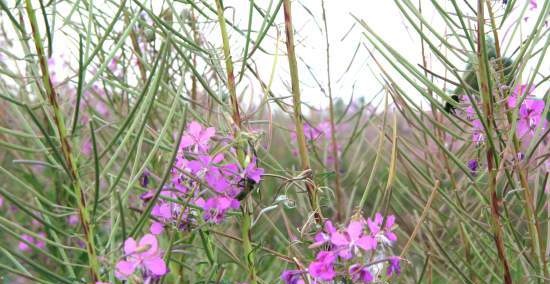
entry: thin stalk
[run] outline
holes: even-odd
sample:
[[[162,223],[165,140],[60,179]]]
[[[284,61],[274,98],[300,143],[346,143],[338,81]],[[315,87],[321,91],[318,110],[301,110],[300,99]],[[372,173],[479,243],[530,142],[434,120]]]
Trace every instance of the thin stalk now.
[[[233,123],[235,123],[234,136],[237,141],[237,156],[240,164],[244,167],[245,159],[244,147],[243,142],[239,142],[240,138],[240,132],[242,129],[242,122],[237,97],[233,63],[230,50],[229,39],[226,28],[226,21],[224,15],[224,9],[221,0],[216,0],[217,14],[221,32],[227,76],[227,83],[230,95]],[[248,267],[248,278],[251,283],[257,283],[257,279],[255,265],[255,253],[251,244],[252,234],[251,230],[252,224],[252,212],[250,196],[249,194],[242,202],[241,207],[243,214],[241,226],[241,234],[243,241],[244,256]]]
[[[300,91],[298,69],[295,51],[294,38],[294,33],[292,21],[291,3],[290,0],[283,0],[283,5],[285,24],[287,54],[291,78],[291,84],[294,113],[294,118],[298,147],[302,170],[309,173],[309,179],[313,176],[311,169],[308,151],[303,128],[303,121],[301,109],[301,96]],[[314,213],[315,219],[318,224],[322,224],[322,213],[321,213],[317,197],[317,190],[312,180],[306,181],[306,187],[310,204]]]
[[[57,94],[51,80],[39,30],[35,13],[30,0],[26,0],[26,9],[31,27],[35,46],[39,59],[39,63],[42,73],[42,78],[49,102],[53,110],[53,119],[56,126],[61,146],[64,159],[69,172],[68,172],[74,191],[78,207],[80,220],[84,233],[91,277],[94,282],[100,281],[99,270],[99,263],[96,255],[96,251],[94,243],[94,228],[90,223],[90,219],[84,195],[78,173],[77,166],[72,153],[67,130],[64,122],[63,115],[57,100]]]
[[[488,176],[488,190],[491,200],[491,218],[495,244],[496,244],[498,255],[503,267],[504,281],[507,284],[511,284],[512,280],[503,242],[503,235],[499,212],[500,200],[496,191],[496,169],[494,165],[495,160],[494,153],[495,148],[488,145],[486,149],[486,153]],[[479,77],[479,85],[482,98],[483,108],[487,123],[486,122],[487,137],[493,134],[493,125],[491,122],[493,118],[492,100],[489,86],[488,69],[487,64],[488,60],[485,47],[484,10],[484,0],[478,0],[477,22],[478,26],[477,37],[478,44],[477,49],[477,56],[479,64],[478,79]]]
[[[239,107],[237,99],[235,80],[234,74],[234,70],[232,58],[230,50],[229,40],[226,28],[226,23],[223,12],[224,12],[223,5],[220,0],[216,0],[217,14],[220,27],[221,31],[225,61],[227,76],[227,82],[230,95],[231,104],[233,112],[232,115],[233,121],[240,130],[241,126],[241,121]]]
[[[522,167],[516,161],[515,165],[520,182],[523,189],[524,199],[525,204],[524,208],[528,221],[528,227],[530,238],[532,241],[532,250],[539,262],[539,265],[545,278],[548,278],[548,270],[546,265],[546,261],[544,245],[541,241],[541,237],[540,224],[536,216],[531,192],[527,178],[527,174],[524,167]],[[488,10],[491,22],[492,31],[494,39],[498,73],[500,83],[505,83],[506,79],[504,75],[504,66],[502,65],[503,61],[501,54],[498,30],[497,31],[494,15],[490,5],[487,1]],[[520,149],[520,142],[515,132],[511,132],[512,140],[516,158],[521,150]],[[507,121],[511,127],[513,123],[512,113],[509,111],[507,103],[505,104]]]
[[[337,223],[341,221],[345,203],[343,199],[343,194],[341,186],[339,165],[338,146],[336,140],[334,112],[334,106],[332,92],[331,76],[330,61],[330,49],[329,38],[325,5],[325,1],[323,0],[321,2],[322,10],[322,14],[324,26],[326,46],[326,54],[327,76],[327,82],[329,101],[330,124],[331,130],[331,144],[332,148],[333,164],[335,175],[335,186],[336,208],[336,217]]]

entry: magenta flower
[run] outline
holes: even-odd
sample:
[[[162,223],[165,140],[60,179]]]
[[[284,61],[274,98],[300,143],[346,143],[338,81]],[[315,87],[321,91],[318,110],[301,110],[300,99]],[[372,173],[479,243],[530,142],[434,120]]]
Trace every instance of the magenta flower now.
[[[315,248],[323,245],[331,240],[331,235],[337,231],[330,220],[324,223],[324,231],[319,232],[315,235],[314,240],[315,241],[311,246],[310,244],[310,248]]]
[[[125,241],[124,246],[125,259],[118,262],[116,266],[115,276],[121,280],[125,280],[134,273],[136,269],[140,269],[147,274],[151,274],[154,276],[161,276],[167,273],[167,268],[165,263],[161,256],[161,253],[158,247],[158,242],[155,236],[151,234],[146,234],[137,242],[131,237]]]
[[[297,270],[286,270],[282,273],[281,278],[281,280],[286,284],[303,284],[305,283],[302,277],[303,271]]]
[[[483,125],[479,119],[477,119],[472,122],[473,126],[472,133],[472,141],[478,145],[484,142],[485,138],[485,134]]]
[[[519,137],[523,137],[525,134],[529,133],[531,136],[534,135],[536,129],[541,121],[541,118],[544,111],[545,105],[544,101],[540,100],[532,99],[526,99],[519,109],[519,119],[517,127],[518,135]]]
[[[374,220],[367,218],[367,224],[372,235],[375,236],[381,233],[391,242],[395,242],[397,239],[396,235],[392,232],[392,228],[395,223],[395,216],[391,215],[387,216],[384,228],[382,228],[383,217],[380,213],[376,213]]]
[[[162,223],[158,222],[153,222],[151,225],[150,230],[151,234],[156,235],[160,235],[164,230],[164,225]]]
[[[31,246],[28,243],[35,245],[36,247],[41,249],[45,248],[45,242],[41,239],[42,238],[47,238],[46,237],[46,234],[44,232],[40,232],[37,234],[41,237],[36,239],[35,238],[31,236],[26,234],[22,234],[21,237],[22,240],[18,243],[18,249],[23,252],[27,252],[31,250]]]
[[[204,151],[208,150],[208,143],[215,134],[215,128],[212,127],[203,129],[203,128],[197,121],[192,121],[188,126],[186,133],[182,136],[180,144],[180,149],[188,148],[194,146],[196,151]]]
[[[336,255],[334,253],[327,251],[322,251],[317,254],[315,261],[309,264],[308,269],[309,273],[312,277],[317,278],[321,280],[328,281],[332,280],[336,275],[333,265],[336,259]]]
[[[230,209],[238,209],[240,204],[238,200],[229,197],[221,196],[213,197],[205,201],[201,199],[196,200],[196,204],[204,209],[204,218],[206,221],[218,224],[222,221],[224,217],[226,212]]]
[[[29,235],[25,234],[22,234],[21,237],[22,241],[19,242],[18,247],[19,250],[25,252],[30,251],[31,247],[25,242],[31,243],[34,243],[34,238]]]
[[[478,168],[479,164],[477,160],[473,159],[468,161],[468,167],[473,175],[475,176],[477,173]]]
[[[349,273],[353,283],[371,283],[374,279],[367,267],[363,266],[360,264],[353,264],[349,269]]]
[[[338,247],[338,252],[339,256],[345,259],[349,259],[360,252],[359,248],[360,248],[366,251],[371,250],[376,248],[377,242],[375,238],[371,236],[364,234],[364,222],[360,221],[351,221],[346,229],[342,231],[338,231],[334,232],[331,236],[331,243]]]
[[[261,179],[261,177],[264,173],[264,169],[262,168],[258,168],[256,163],[256,159],[254,158],[247,166],[245,169],[244,174],[245,177],[250,179],[254,181],[255,183],[259,183]]]
[[[517,99],[525,95],[526,97],[530,97],[535,89],[534,86],[529,86],[526,84],[521,84],[523,85],[516,86],[516,87],[510,96],[508,97],[507,104],[509,108],[515,108],[517,104]]]
[[[399,275],[401,271],[400,263],[400,259],[397,257],[391,257],[389,260],[389,265],[387,269],[387,275],[390,276],[393,274]]]

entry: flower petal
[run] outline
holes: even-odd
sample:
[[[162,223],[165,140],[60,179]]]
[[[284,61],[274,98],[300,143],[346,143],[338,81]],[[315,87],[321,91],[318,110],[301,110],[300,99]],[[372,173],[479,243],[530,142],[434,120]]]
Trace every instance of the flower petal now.
[[[152,274],[159,276],[162,275],[166,274],[167,270],[166,264],[165,264],[164,260],[160,257],[155,257],[144,260],[144,264],[147,269],[152,272]]]

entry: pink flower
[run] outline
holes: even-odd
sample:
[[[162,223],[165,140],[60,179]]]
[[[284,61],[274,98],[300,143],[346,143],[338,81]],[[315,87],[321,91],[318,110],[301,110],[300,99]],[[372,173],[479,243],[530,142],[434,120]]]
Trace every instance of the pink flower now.
[[[196,204],[204,209],[204,218],[205,220],[216,224],[221,222],[225,216],[225,213],[230,209],[238,209],[240,204],[238,200],[229,197],[221,196],[214,197],[210,198],[205,202],[205,201],[201,199],[197,200]]]
[[[387,269],[387,275],[390,276],[393,274],[399,275],[401,271],[400,263],[400,259],[399,258],[394,256],[395,257],[391,257],[389,261],[389,265]]]
[[[355,283],[371,283],[374,279],[367,267],[363,266],[360,264],[354,264],[350,266],[349,271],[350,276],[354,284]]]
[[[364,222],[355,220],[357,221],[351,221],[346,229],[342,232],[338,231],[334,232],[331,236],[331,243],[338,247],[339,256],[345,259],[349,259],[358,253],[360,248],[366,251],[371,250],[376,248],[377,242],[375,238],[364,234]]]
[[[387,216],[386,221],[384,228],[381,228],[383,221],[383,217],[380,213],[376,213],[375,216],[374,220],[373,220],[369,218],[367,220],[367,224],[372,235],[376,236],[380,233],[384,233],[382,234],[391,242],[395,242],[397,239],[396,235],[391,231],[393,226],[395,223],[395,217],[396,216],[392,215]]]
[[[282,273],[281,278],[281,280],[286,284],[303,284],[305,283],[302,277],[303,271],[297,270],[286,270]]]
[[[76,226],[79,222],[79,216],[77,215],[70,215],[67,219],[67,223],[71,226]]]
[[[256,183],[260,183],[261,177],[264,173],[264,169],[262,168],[258,168],[256,163],[256,159],[254,158],[246,167],[244,172],[244,176],[252,180]]]
[[[544,111],[545,104],[543,100],[530,99],[526,99],[521,106],[519,110],[519,121],[517,126],[518,136],[522,137],[526,134],[534,135],[536,129],[540,122],[542,115]]]
[[[321,280],[328,281],[332,280],[336,275],[333,265],[335,260],[336,260],[336,256],[332,252],[326,251],[322,251],[318,253],[316,258],[314,262],[310,263],[308,270],[312,277],[317,278]]]
[[[146,234],[137,242],[131,237],[125,241],[124,246],[125,260],[120,260],[116,266],[115,276],[121,280],[125,280],[134,273],[136,269],[142,269],[147,274],[151,274],[154,276],[161,276],[167,273],[167,268],[165,263],[161,256],[158,246],[158,242],[155,236],[151,234]]]
[[[150,228],[150,230],[151,234],[156,235],[157,235],[161,234],[164,230],[164,225],[162,223],[158,222],[153,222]]]
[[[472,122],[473,128],[472,138],[473,142],[479,145],[480,144],[484,142],[485,138],[485,134],[483,125],[479,119],[477,119]]]
[[[215,128],[212,127],[203,129],[203,128],[197,121],[192,121],[188,126],[186,133],[182,136],[179,148],[183,149],[195,146],[195,150],[202,151],[206,151],[208,148],[208,144],[210,140],[215,134]]]
[[[34,243],[34,238],[29,235],[25,234],[22,234],[21,237],[22,241],[20,241],[18,245],[18,249],[24,252],[30,251],[31,248],[27,242],[30,243]]]
[[[328,242],[330,242],[331,236],[332,234],[336,232],[336,230],[333,225],[331,221],[330,220],[325,222],[324,227],[324,231],[319,232],[315,235],[314,240],[315,241],[311,246],[310,244],[310,248],[315,248],[323,245]]]

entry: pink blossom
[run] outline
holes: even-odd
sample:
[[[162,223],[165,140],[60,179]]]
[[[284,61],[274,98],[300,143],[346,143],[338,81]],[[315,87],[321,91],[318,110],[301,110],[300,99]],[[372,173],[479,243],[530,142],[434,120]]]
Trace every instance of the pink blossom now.
[[[281,280],[286,284],[305,284],[304,279],[303,281],[302,275],[305,272],[298,270],[285,270],[282,274],[281,276]]]
[[[334,268],[334,263],[336,259],[336,255],[329,251],[322,251],[317,254],[316,260],[309,264],[308,271],[312,277],[317,278],[321,280],[328,281],[332,280],[336,275]]]
[[[350,276],[354,284],[355,283],[371,283],[374,279],[367,267],[363,266],[360,264],[354,264],[350,266],[349,271]]]
[[[161,256],[161,253],[158,247],[158,242],[155,236],[151,234],[146,234],[137,242],[131,237],[125,241],[124,246],[125,260],[120,260],[116,265],[115,276],[121,280],[125,280],[134,273],[136,269],[142,269],[144,272],[152,274],[154,276],[161,276],[167,273],[167,268],[165,263]]]
[[[518,136],[521,137],[528,133],[532,136],[535,132],[535,131],[541,120],[542,115],[544,111],[545,104],[543,100],[530,99],[526,99],[522,104],[519,111],[519,121],[517,126]]]
[[[188,126],[186,133],[182,136],[179,148],[183,149],[195,146],[195,150],[204,151],[208,149],[208,143],[215,134],[215,128],[212,127],[203,129],[203,128],[197,121],[192,121]]]
[[[23,251],[24,252],[30,251],[31,248],[27,242],[30,243],[34,243],[34,238],[29,235],[25,234],[22,234],[21,237],[22,240],[19,242],[18,246],[19,250]]]
[[[164,230],[164,225],[162,223],[158,222],[153,222],[150,228],[150,230],[151,234],[156,235],[157,235],[161,234]]]
[[[395,222],[395,217],[396,216],[392,215],[387,216],[384,228],[381,227],[383,222],[383,217],[380,213],[376,213],[375,216],[374,220],[373,220],[369,218],[367,220],[367,224],[372,235],[377,235],[381,233],[391,242],[395,242],[397,239],[396,235],[391,231],[393,226]]]
[[[349,259],[361,251],[358,249],[360,248],[366,251],[371,250],[376,248],[377,244],[376,239],[371,236],[364,234],[364,222],[357,220],[351,221],[346,229],[342,231],[338,231],[334,232],[331,236],[331,240],[332,244],[338,247],[339,256],[345,259]]]
[[[311,246],[310,244],[310,248],[313,248],[321,246],[328,242],[330,242],[331,236],[333,234],[337,231],[336,230],[330,220],[329,220],[325,222],[324,227],[324,231],[319,232],[315,235],[314,240],[315,241]]]
[[[240,204],[238,200],[228,197],[220,196],[212,197],[205,201],[199,200],[197,203],[197,205],[203,208],[205,212],[204,213],[204,220],[215,223],[220,223],[223,219],[226,212],[230,209],[238,209]]]

